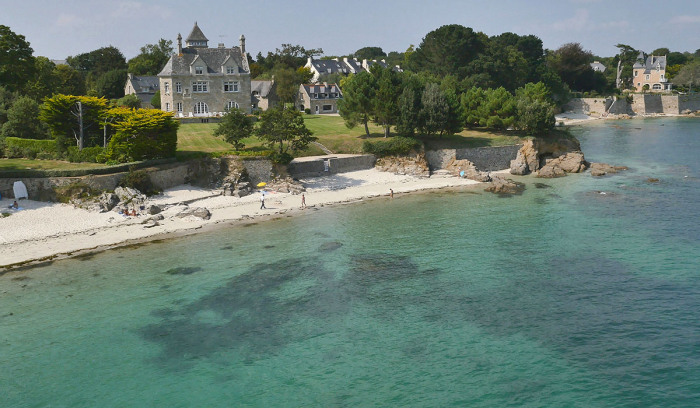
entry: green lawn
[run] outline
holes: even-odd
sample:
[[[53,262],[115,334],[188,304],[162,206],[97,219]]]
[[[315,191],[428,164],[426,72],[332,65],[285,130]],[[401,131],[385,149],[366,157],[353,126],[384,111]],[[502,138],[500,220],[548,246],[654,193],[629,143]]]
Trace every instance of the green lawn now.
[[[10,159],[2,158],[4,159],[0,159],[0,171],[33,169],[40,170],[70,170],[103,167],[106,165],[102,163],[72,163],[67,161],[49,160],[37,160],[16,158]]]
[[[314,115],[304,115],[305,124],[312,131],[319,142],[335,153],[362,153],[362,142],[368,139],[362,125],[356,127],[352,129],[347,128],[342,118],[338,116]],[[498,132],[479,130],[466,130],[458,134],[441,138],[421,138],[428,149],[482,147],[508,145],[520,143],[524,138],[512,131]],[[212,135],[218,124],[209,123],[196,124],[182,124],[178,132],[178,151],[187,152],[212,152],[232,150],[232,146],[220,139]],[[252,137],[243,140],[246,146],[245,150],[262,150],[261,142],[256,138]],[[383,138],[383,128],[370,123],[370,139],[378,139]],[[318,155],[324,154],[318,147],[312,146],[306,151],[299,156]]]

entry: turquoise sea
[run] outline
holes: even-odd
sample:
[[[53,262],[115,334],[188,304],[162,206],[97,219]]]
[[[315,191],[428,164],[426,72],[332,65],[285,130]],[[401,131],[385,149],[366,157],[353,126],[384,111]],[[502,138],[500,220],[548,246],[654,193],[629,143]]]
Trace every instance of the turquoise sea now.
[[[589,160],[631,167],[627,172],[595,180],[587,173],[554,180],[524,179],[528,186],[521,196],[501,197],[476,190],[432,192],[309,211],[301,216],[247,226],[237,226],[193,236],[67,260],[0,276],[0,407],[496,407],[696,407],[700,395],[700,119],[641,119],[590,124],[575,131]]]

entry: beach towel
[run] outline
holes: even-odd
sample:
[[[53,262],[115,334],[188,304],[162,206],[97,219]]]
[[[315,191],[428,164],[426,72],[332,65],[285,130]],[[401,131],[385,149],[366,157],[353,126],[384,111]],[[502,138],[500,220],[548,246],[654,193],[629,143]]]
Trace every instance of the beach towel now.
[[[25,185],[22,181],[16,181],[13,185],[13,190],[15,199],[25,198],[29,198],[28,197],[27,189]]]

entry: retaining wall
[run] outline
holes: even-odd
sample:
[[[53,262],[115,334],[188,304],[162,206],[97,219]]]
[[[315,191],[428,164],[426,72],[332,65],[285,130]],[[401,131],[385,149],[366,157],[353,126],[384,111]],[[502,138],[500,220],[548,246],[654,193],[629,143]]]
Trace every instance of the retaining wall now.
[[[430,166],[431,171],[445,168],[452,159],[463,160],[469,160],[481,171],[496,171],[510,168],[510,162],[516,158],[522,144],[506,146],[456,149],[444,149],[426,152],[426,158]]]
[[[316,177],[330,174],[341,173],[370,169],[374,168],[377,158],[373,155],[357,155],[355,156],[345,157],[321,156],[317,159],[313,160],[293,160],[287,167],[288,174],[295,178]],[[330,165],[326,171],[325,161],[330,160]]]

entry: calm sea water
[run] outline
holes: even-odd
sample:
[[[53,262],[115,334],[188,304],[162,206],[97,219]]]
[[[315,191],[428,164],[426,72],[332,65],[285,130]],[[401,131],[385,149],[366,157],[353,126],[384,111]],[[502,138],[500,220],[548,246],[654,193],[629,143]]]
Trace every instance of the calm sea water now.
[[[1,407],[259,406],[263,407],[456,406],[694,407],[700,400],[700,120],[659,119],[599,123],[576,130],[588,159],[629,166],[631,171],[597,180],[586,174],[551,180],[526,179],[527,189],[522,196],[503,198],[477,191],[428,193],[306,212],[303,216],[244,227],[239,226],[177,240],[112,251],[0,276],[0,403]]]

